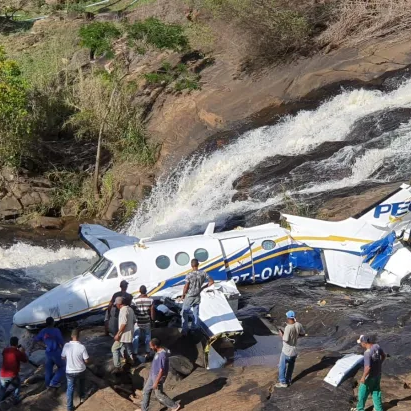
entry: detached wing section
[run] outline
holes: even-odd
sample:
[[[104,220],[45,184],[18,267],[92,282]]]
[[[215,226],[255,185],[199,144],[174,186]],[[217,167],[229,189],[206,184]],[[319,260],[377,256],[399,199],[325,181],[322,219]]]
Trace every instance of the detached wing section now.
[[[139,242],[140,238],[129,236],[115,232],[100,225],[88,224],[84,224],[80,226],[79,233],[80,238],[89,246],[97,252],[101,256],[106,252],[111,249],[128,245],[132,245]]]
[[[345,288],[366,289],[370,289],[377,274],[377,271],[371,268],[368,264],[363,262],[363,257],[359,255],[340,251],[328,250],[323,250],[324,270],[327,282]]]

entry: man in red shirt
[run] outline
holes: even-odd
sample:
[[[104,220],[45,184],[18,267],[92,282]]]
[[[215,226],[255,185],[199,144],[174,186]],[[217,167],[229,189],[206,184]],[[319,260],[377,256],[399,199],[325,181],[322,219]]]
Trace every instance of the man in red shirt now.
[[[0,402],[4,399],[7,389],[11,384],[14,388],[14,399],[16,405],[20,400],[20,378],[19,374],[20,368],[20,363],[29,361],[25,353],[25,349],[19,346],[17,337],[11,337],[10,342],[10,347],[5,348],[2,353],[3,357],[3,362],[0,374]]]

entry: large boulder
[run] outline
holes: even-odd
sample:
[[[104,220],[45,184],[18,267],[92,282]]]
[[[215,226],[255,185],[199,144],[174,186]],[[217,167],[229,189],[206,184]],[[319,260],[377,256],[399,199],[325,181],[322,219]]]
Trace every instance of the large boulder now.
[[[46,353],[45,355],[45,350],[37,350],[33,352],[32,352],[29,358],[30,362],[35,365],[38,366],[39,366],[45,363]]]

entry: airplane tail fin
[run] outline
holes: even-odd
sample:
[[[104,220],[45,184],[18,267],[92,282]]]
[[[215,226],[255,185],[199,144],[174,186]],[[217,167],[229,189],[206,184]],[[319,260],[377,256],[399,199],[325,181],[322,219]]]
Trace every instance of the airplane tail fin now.
[[[391,193],[381,200],[375,203],[357,215],[353,216],[354,219],[365,221],[379,228],[389,228],[393,230],[398,230],[411,222],[411,186],[403,183],[398,189]]]

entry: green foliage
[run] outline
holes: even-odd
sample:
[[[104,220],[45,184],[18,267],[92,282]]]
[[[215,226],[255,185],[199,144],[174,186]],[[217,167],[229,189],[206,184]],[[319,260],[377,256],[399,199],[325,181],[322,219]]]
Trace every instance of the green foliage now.
[[[19,66],[16,62],[7,58],[3,48],[0,47],[0,164],[6,164],[18,167],[21,156],[26,154],[29,148],[31,140],[31,116],[29,112],[28,85],[21,73]]]
[[[201,86],[199,82],[199,77],[198,76],[194,77],[186,77],[176,81],[175,88],[176,91],[181,91],[185,89],[192,90],[197,90],[201,89]]]
[[[106,22],[95,22],[81,27],[79,33],[81,41],[82,46],[90,48],[95,55],[100,55],[105,54],[111,57],[113,54],[112,45],[112,41],[120,37],[121,33],[119,29],[112,23]]]
[[[68,2],[66,9],[68,12],[85,13],[87,9],[86,8],[86,3],[85,3],[81,1],[79,2],[75,1],[73,2]]]
[[[189,40],[191,47],[195,50],[200,50],[208,52],[213,50],[214,45],[216,41],[216,35],[211,28],[207,24],[195,21],[188,24],[185,31]]]
[[[8,54],[19,63],[23,75],[28,81],[29,85],[33,88],[44,89],[56,78],[57,74],[66,67],[71,57],[79,48],[78,27],[79,23],[77,21],[61,24],[59,21],[57,26],[53,24],[45,30],[43,39],[33,47],[25,48],[26,36],[13,36],[9,38],[5,36],[1,39],[4,43]],[[19,48],[23,48],[23,51],[15,51]]]
[[[82,193],[82,187],[84,175],[72,171],[64,170],[53,170],[53,171],[46,173],[46,177],[52,182],[55,187],[52,196],[50,208],[60,208],[65,205],[66,205],[68,201],[71,201],[80,197]]]
[[[143,21],[138,21],[131,25],[127,26],[126,30],[129,38],[135,40],[142,41],[159,49],[171,49],[177,51],[182,51],[188,49],[188,40],[184,32],[184,28],[182,26],[175,24],[167,24],[162,22],[156,18],[151,17]]]
[[[136,200],[122,200],[123,208],[124,206],[124,210],[123,219],[122,217],[123,222],[127,222],[134,214],[134,213],[138,206],[138,201]]]
[[[167,85],[168,84],[173,81],[173,76],[167,73],[148,73],[144,74],[144,76],[145,80],[146,79],[149,84],[160,84],[164,81]]]
[[[315,7],[306,5],[301,6],[291,1],[287,3],[279,0],[193,0],[195,6],[209,11],[215,18],[223,20],[228,24],[236,26],[239,32],[246,34],[244,44],[240,44],[245,50],[249,57],[248,65],[253,66],[264,60],[269,63],[275,62],[279,58],[301,51],[307,45],[312,31],[310,20]]]
[[[131,123],[126,131],[116,143],[115,150],[118,159],[123,162],[130,162],[145,166],[149,166],[155,163],[157,155],[157,147],[151,143],[148,142],[147,136],[145,131],[141,124]]]
[[[134,83],[120,82],[115,73],[107,77],[94,73],[92,75],[81,79],[73,88],[73,93],[70,99],[70,104],[77,111],[66,121],[66,126],[74,130],[78,138],[97,140],[101,125],[104,121],[103,144],[113,155],[115,159],[122,161],[130,161],[143,165],[150,165],[154,163],[156,150],[148,143],[142,123],[140,109],[134,101]]]
[[[177,91],[181,91],[186,89],[191,90],[197,90],[201,89],[200,81],[200,76],[194,74],[188,70],[187,65],[183,63],[179,63],[176,67],[172,67],[172,65],[168,62],[164,62],[158,72],[148,73],[144,74],[144,78],[148,81],[149,84],[158,85],[163,84],[169,84],[176,80],[173,88]]]

